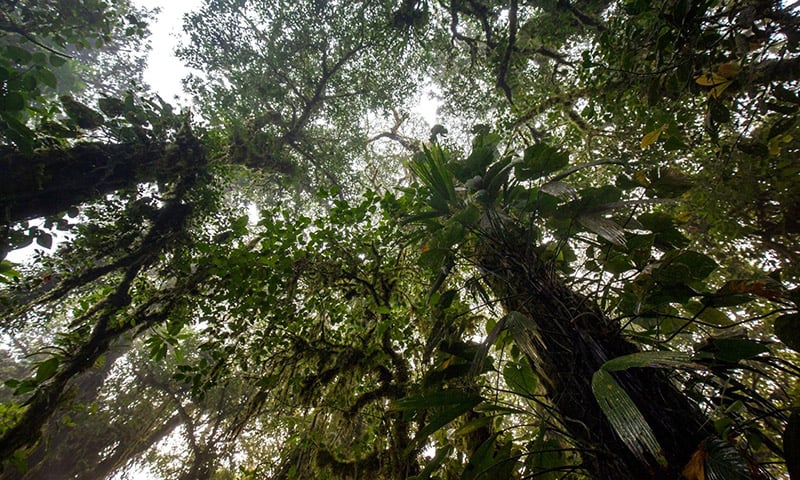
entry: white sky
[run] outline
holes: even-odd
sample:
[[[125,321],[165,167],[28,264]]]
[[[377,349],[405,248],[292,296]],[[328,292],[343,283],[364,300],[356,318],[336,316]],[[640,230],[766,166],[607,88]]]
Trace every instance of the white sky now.
[[[188,104],[188,99],[183,93],[181,81],[191,71],[174,56],[174,51],[182,36],[182,22],[183,14],[202,6],[203,0],[133,0],[136,5],[148,8],[160,8],[160,12],[150,27],[152,48],[144,75],[144,81],[167,102],[174,103],[177,96],[179,104]],[[436,123],[438,103],[427,94],[423,94],[418,105],[412,111],[423,117],[430,126]]]
[[[202,4],[202,0],[174,0],[170,1],[156,0],[133,0],[136,5],[148,8],[160,8],[160,12],[150,27],[152,34],[150,38],[152,47],[144,75],[144,81],[150,85],[165,101],[173,103],[177,95],[185,103],[187,99],[182,93],[181,81],[190,71],[174,55],[174,51],[180,40],[182,33],[182,22],[183,14],[198,8]]]

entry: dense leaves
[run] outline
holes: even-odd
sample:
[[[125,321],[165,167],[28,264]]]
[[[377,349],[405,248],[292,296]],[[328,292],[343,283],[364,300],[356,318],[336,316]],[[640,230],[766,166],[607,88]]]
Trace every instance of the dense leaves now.
[[[0,151],[3,260],[0,264],[0,308],[3,314],[0,456],[7,465],[0,478],[107,478],[147,471],[160,478],[258,478],[532,478],[703,479],[796,477],[798,375],[798,92],[800,40],[796,7],[772,2],[545,1],[264,2],[209,0],[183,20],[188,37],[178,54],[196,71],[185,83],[194,100],[194,119],[153,95],[123,86],[140,64],[137,56],[118,55],[118,64],[85,52],[123,52],[145,33],[147,16],[129,3],[85,2],[11,2],[0,16]],[[431,132],[411,111],[421,92],[433,86],[442,106]],[[6,253],[27,245],[35,251],[23,264],[5,260]],[[108,78],[82,76],[81,61]]]

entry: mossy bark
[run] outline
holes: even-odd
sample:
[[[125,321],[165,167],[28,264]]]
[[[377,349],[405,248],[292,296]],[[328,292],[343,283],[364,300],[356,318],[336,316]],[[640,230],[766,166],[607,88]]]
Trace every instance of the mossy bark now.
[[[124,188],[134,188],[138,183],[174,180],[185,166],[175,164],[167,153],[167,146],[163,144],[120,144],[80,143],[70,148],[41,150],[29,156],[10,148],[0,149],[0,177],[2,184],[0,191],[0,224],[11,224],[32,218],[55,215],[64,212],[69,208]]]

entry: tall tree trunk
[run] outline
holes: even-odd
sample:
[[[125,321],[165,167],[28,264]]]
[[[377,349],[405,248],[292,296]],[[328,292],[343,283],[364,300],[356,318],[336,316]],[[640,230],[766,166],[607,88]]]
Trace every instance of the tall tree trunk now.
[[[110,455],[94,466],[94,468],[79,472],[76,476],[72,477],[76,480],[91,480],[107,478],[130,461],[143,453],[169,435],[180,425],[182,420],[178,414],[174,414],[162,423],[149,430],[139,431],[140,438],[126,438],[118,445]]]
[[[507,311],[520,312],[529,324],[515,337],[519,346],[541,378],[550,400],[560,414],[563,425],[581,449],[585,468],[595,479],[677,479],[702,440],[714,434],[697,406],[681,393],[663,371],[649,368],[632,369],[615,375],[616,379],[634,401],[656,435],[668,463],[666,467],[659,466],[655,459],[643,460],[633,454],[615,433],[595,399],[591,386],[592,376],[607,360],[639,351],[637,347],[623,338],[620,333],[620,325],[606,316],[590,299],[568,289],[552,270],[537,257],[530,244],[506,238],[499,240],[487,240],[479,256],[479,265],[485,273],[488,284]]]

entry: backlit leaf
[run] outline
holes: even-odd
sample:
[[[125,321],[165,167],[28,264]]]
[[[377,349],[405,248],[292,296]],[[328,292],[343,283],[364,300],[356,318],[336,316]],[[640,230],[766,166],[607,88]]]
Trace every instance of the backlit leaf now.
[[[664,351],[652,351],[648,352],[639,352],[614,358],[606,362],[601,368],[606,371],[618,371],[625,370],[629,368],[654,367],[661,367],[659,368],[694,366],[690,355],[684,352]]]
[[[566,166],[569,161],[569,156],[553,147],[542,143],[528,147],[525,151],[523,161],[516,165],[515,172],[516,177],[521,180],[536,179],[558,170]]]
[[[741,68],[737,62],[728,62],[718,66],[717,69],[718,73],[723,77],[729,79],[733,79],[739,75]]]
[[[696,450],[682,472],[683,476],[688,480],[706,480],[705,471],[705,461],[708,454],[704,447],[701,447]]]
[[[708,72],[703,74],[696,77],[695,80],[698,85],[704,86],[708,86],[712,87],[720,85],[730,81],[729,79],[719,74],[712,72]]]
[[[513,392],[525,397],[534,397],[538,383],[538,379],[533,371],[527,362],[521,363],[510,363],[505,366],[503,370],[503,376],[506,383]]]
[[[725,81],[724,83],[714,86],[709,93],[710,98],[719,98],[722,93],[734,82],[731,81]]]
[[[60,363],[59,359],[55,357],[52,357],[48,359],[38,364],[38,365],[35,377],[36,382],[42,382],[46,380],[52,376],[57,370]]]
[[[640,148],[644,149],[648,147],[660,139],[660,135],[670,126],[667,124],[665,124],[660,127],[656,129],[645,134],[640,143]]]
[[[645,453],[649,453],[661,465],[666,465],[666,460],[663,455],[662,450],[651,428],[631,398],[616,381],[609,372],[601,368],[592,377],[592,390],[599,405],[615,432],[632,453],[643,462],[647,462]]]
[[[622,227],[612,220],[601,216],[597,214],[584,214],[577,217],[578,222],[591,231],[613,244],[619,246],[625,246],[625,233]]]

